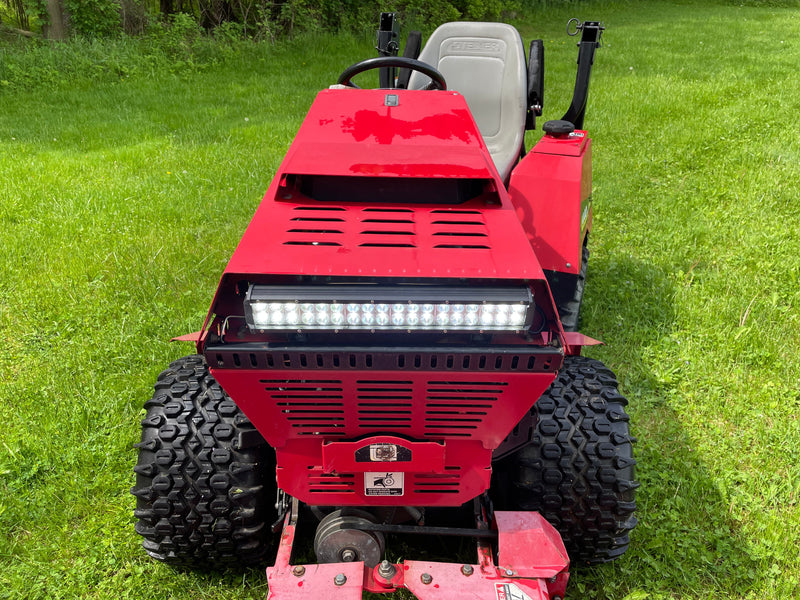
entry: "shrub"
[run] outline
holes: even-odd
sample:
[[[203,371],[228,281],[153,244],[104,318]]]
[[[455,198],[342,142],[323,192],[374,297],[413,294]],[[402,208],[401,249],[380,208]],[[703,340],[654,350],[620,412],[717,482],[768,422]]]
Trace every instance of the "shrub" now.
[[[65,0],[64,5],[69,16],[69,22],[74,33],[82,36],[91,38],[106,37],[122,33],[122,20],[120,0]]]

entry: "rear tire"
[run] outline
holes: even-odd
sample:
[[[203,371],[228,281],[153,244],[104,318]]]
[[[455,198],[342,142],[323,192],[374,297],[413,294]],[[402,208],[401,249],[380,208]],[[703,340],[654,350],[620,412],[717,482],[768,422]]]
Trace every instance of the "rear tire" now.
[[[588,269],[589,249],[585,244],[582,248],[581,265],[578,275],[569,276],[561,275],[560,278],[568,282],[567,288],[562,292],[563,296],[556,298],[557,308],[562,325],[565,331],[570,332],[578,332],[580,324],[580,313],[584,294],[585,284]]]
[[[636,526],[635,507],[635,461],[632,450],[633,438],[629,435],[628,418],[624,408],[628,401],[619,394],[614,373],[597,360],[578,356],[565,358],[564,366],[551,386],[534,405],[537,421],[531,442],[508,458],[511,478],[510,501],[514,508],[539,512],[558,529],[573,563],[594,564],[611,561],[622,555],[629,546],[629,532]]]
[[[233,564],[242,565],[259,563],[270,546],[269,525],[274,519],[275,477],[274,454],[254,427],[211,375],[203,357],[196,355],[177,360],[158,376],[153,397],[145,405],[146,415],[142,422],[142,434],[136,468],[136,484],[130,491],[137,499],[134,515],[138,520],[134,528],[144,539],[142,545],[151,557],[174,566],[217,568]]]

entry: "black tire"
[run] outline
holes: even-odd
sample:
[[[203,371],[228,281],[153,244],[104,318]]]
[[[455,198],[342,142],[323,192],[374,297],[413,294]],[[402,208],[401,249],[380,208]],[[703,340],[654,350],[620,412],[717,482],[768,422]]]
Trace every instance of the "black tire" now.
[[[598,564],[616,559],[628,549],[630,532],[637,523],[635,515],[635,491],[639,484],[635,480],[635,461],[632,450],[633,438],[629,435],[628,416],[625,411],[626,399],[619,394],[614,373],[599,361],[579,356],[566,358],[564,366],[551,386],[534,406],[537,419],[532,441],[509,458],[511,477],[510,501],[516,509],[538,511],[559,530],[573,564]]]
[[[566,297],[562,299],[557,299],[557,308],[562,325],[565,331],[570,332],[578,332],[580,323],[580,314],[584,293],[585,283],[588,269],[589,249],[585,244],[582,248],[581,265],[578,275],[570,278],[570,283]]]
[[[136,484],[130,491],[137,499],[134,515],[138,520],[134,529],[144,538],[143,546],[150,556],[171,565],[205,568],[255,564],[261,561],[270,546],[270,525],[275,519],[275,476],[274,453],[254,427],[212,377],[203,356],[195,355],[177,360],[158,376],[153,397],[145,405],[146,415],[142,422],[142,434],[136,468]]]

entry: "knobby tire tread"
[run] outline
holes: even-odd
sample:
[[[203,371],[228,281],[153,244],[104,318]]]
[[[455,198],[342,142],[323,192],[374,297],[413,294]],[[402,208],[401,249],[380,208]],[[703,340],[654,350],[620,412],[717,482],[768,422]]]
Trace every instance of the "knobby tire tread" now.
[[[635,508],[635,463],[632,447],[634,440],[629,434],[628,417],[625,411],[627,400],[619,394],[614,373],[597,360],[578,356],[566,358],[564,366],[551,386],[536,403],[537,422],[531,443],[513,455],[513,501],[517,509],[538,511],[559,530],[571,560],[577,564],[598,564],[616,559],[628,549],[629,533],[636,525]]]
[[[145,403],[146,414],[142,422],[142,434],[136,468],[136,484],[130,491],[137,498],[134,516],[138,519],[134,529],[144,538],[142,545],[151,557],[174,566],[215,569],[231,565],[247,565],[260,563],[270,546],[269,524],[275,519],[271,507],[275,494],[274,454],[249,421],[211,375],[203,357],[195,355],[177,360],[159,375],[152,398]]]

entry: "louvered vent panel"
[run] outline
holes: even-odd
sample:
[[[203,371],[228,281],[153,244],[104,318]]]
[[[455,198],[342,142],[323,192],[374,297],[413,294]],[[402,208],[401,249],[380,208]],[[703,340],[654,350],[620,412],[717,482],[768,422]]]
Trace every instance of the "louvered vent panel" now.
[[[482,215],[477,211],[468,211],[433,211],[431,215],[432,219],[432,227],[433,247],[439,249],[457,248],[474,249],[490,249],[488,231]]]
[[[430,381],[427,387],[424,423],[425,437],[471,437],[498,403],[506,389],[508,384],[504,382],[464,382]]]
[[[398,380],[358,380],[357,385],[357,393],[356,397],[358,420],[358,427],[364,429],[372,429],[387,426],[396,429],[408,429],[412,428],[414,388],[412,381]]]
[[[283,244],[287,245],[316,246],[341,246],[343,242],[347,212],[342,207],[317,207],[300,206],[294,207]]]
[[[308,471],[307,480],[308,489],[312,493],[354,493],[355,489],[355,476],[352,474],[325,474],[319,469],[313,469]]]
[[[446,467],[447,472],[443,474],[425,473],[417,473],[411,474],[411,485],[414,493],[421,494],[456,494],[459,492],[461,477],[461,467]]]
[[[299,435],[315,435],[344,436],[345,418],[343,390],[342,382],[338,380],[261,380],[267,394],[291,428]]]
[[[357,245],[364,247],[412,248],[417,246],[416,232],[414,220],[415,213],[407,209],[378,209],[373,208],[363,210],[360,216],[361,225]]]
[[[283,245],[321,246],[344,246],[348,231],[357,246],[377,248],[414,248],[491,250],[488,230],[482,212],[473,210],[434,210],[430,211],[392,208],[370,208],[356,209],[331,206],[296,206],[292,210]]]

